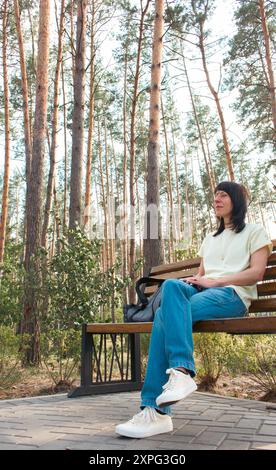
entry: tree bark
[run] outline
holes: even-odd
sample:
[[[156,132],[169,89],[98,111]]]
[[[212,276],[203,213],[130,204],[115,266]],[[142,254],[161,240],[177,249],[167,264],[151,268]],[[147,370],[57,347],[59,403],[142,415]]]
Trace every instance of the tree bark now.
[[[164,136],[166,153],[167,171],[166,186],[167,186],[168,210],[169,208],[168,215],[168,220],[167,220],[169,236],[168,243],[168,262],[170,263],[174,261],[173,255],[174,251],[174,236],[176,229],[174,209],[173,202],[173,194],[171,172],[171,168],[169,146],[167,132],[166,124],[166,120],[163,105],[162,96],[160,97],[162,117]]]
[[[95,50],[94,39],[95,31],[94,33],[95,25],[95,0],[92,0],[92,5],[91,33],[90,56],[91,63],[90,66],[90,86],[89,109],[89,117],[88,140],[86,168],[85,198],[84,226],[89,230],[88,224],[90,219],[91,191],[91,178],[92,156],[92,141],[94,125],[94,108],[95,86]]]
[[[207,13],[208,1],[205,7],[205,14],[200,15],[199,22],[199,41],[198,46],[200,50],[201,54],[203,67],[205,74],[209,90],[214,98],[218,113],[221,127],[223,143],[226,160],[229,176],[231,181],[235,180],[231,154],[229,145],[223,111],[220,102],[219,98],[218,93],[214,88],[211,82],[206,60],[204,40],[204,27],[205,17]],[[192,2],[192,5],[195,15],[199,15],[198,14],[195,8],[194,2]]]
[[[50,152],[50,166],[48,180],[46,202],[45,207],[44,220],[42,232],[42,244],[46,249],[47,241],[47,232],[49,225],[50,217],[50,213],[52,206],[53,195],[54,185],[54,181],[56,162],[56,147],[57,143],[58,121],[58,108],[60,73],[61,69],[62,57],[63,40],[64,24],[64,10],[65,0],[61,0],[60,20],[59,27],[58,49],[57,56],[57,61],[55,73],[54,92],[53,117],[52,115],[52,134]]]
[[[41,245],[42,215],[42,201],[43,179],[44,155],[44,143],[46,135],[47,102],[48,94],[48,79],[49,45],[50,9],[50,0],[40,0],[39,19],[38,48],[37,68],[35,117],[33,131],[33,137],[32,158],[30,182],[27,188],[27,202],[26,206],[27,214],[27,229],[25,263],[26,275],[24,309],[23,332],[31,334],[31,339],[30,346],[26,353],[26,363],[31,364],[38,364],[39,360],[39,331],[38,308],[38,295],[34,285],[30,281],[29,275],[32,274],[38,284],[41,275],[38,261],[33,261],[32,256],[36,255]]]
[[[128,272],[128,236],[127,213],[128,202],[127,197],[127,159],[128,155],[127,146],[127,82],[128,55],[129,41],[129,35],[126,40],[125,49],[124,72],[124,81],[123,104],[123,145],[124,149],[123,154],[123,205],[120,211],[120,215],[122,218],[121,224],[123,233],[122,234],[122,272],[124,279]],[[124,294],[123,300],[125,304],[129,304],[129,289],[125,289]]]
[[[63,207],[63,234],[65,233],[65,229],[67,226],[68,213],[67,202],[68,180],[68,160],[67,137],[67,109],[66,102],[65,83],[64,76],[63,61],[62,63],[61,70],[62,80],[62,84],[63,106],[63,118],[64,140],[64,186]]]
[[[85,77],[85,48],[86,26],[87,0],[78,0],[77,21],[75,64],[75,68],[73,76],[74,88],[74,104],[72,128],[72,155],[71,170],[70,193],[69,226],[70,230],[76,228],[76,225],[82,226],[82,175],[83,143],[84,134],[83,123],[84,119]]]
[[[147,206],[145,216],[144,250],[144,274],[148,275],[150,270],[153,266],[161,264],[163,261],[161,223],[159,214],[160,208],[160,185],[159,162],[160,140],[160,97],[161,75],[161,67],[163,43],[164,15],[164,0],[156,0],[155,5],[155,12],[152,55],[151,80],[150,107],[150,113],[147,171]],[[147,210],[151,204],[156,212],[157,218],[153,223],[156,229],[156,233],[151,238],[150,229],[150,212]]]
[[[131,108],[130,138],[130,173],[129,180],[130,202],[130,222],[131,232],[129,252],[129,272],[131,280],[129,291],[129,296],[131,304],[135,302],[135,288],[134,284],[135,276],[134,266],[135,262],[135,248],[136,238],[135,227],[136,211],[135,184],[134,180],[135,176],[135,152],[136,112],[138,96],[138,91],[140,71],[140,67],[142,48],[142,43],[144,28],[144,20],[151,0],[147,0],[145,7],[141,12],[141,15],[139,27],[138,48],[137,52],[136,65],[134,80],[134,85]]]
[[[187,82],[189,92],[191,100],[194,116],[197,128],[202,151],[204,159],[206,170],[206,172],[208,176],[210,187],[212,191],[213,195],[214,193],[215,187],[215,183],[214,176],[209,167],[208,160],[204,143],[198,114],[190,82],[188,72],[186,66],[185,60],[182,47],[181,46],[181,50],[183,59],[183,64]]]
[[[2,50],[3,54],[3,70],[4,92],[4,108],[5,130],[5,152],[4,175],[3,181],[2,204],[1,216],[0,225],[0,265],[3,263],[7,221],[8,209],[8,199],[9,181],[10,159],[10,133],[9,110],[9,96],[8,81],[7,58],[7,30],[8,8],[8,1],[4,0],[3,7],[3,27],[2,31],[3,37],[3,46]]]
[[[16,27],[19,47],[20,60],[21,74],[22,94],[23,104],[24,126],[25,145],[26,165],[26,181],[28,181],[30,177],[31,163],[31,133],[29,113],[28,102],[28,84],[26,68],[24,49],[23,42],[23,37],[21,29],[20,17],[20,13],[19,9],[18,0],[14,0],[14,11]]]
[[[261,19],[262,28],[264,40],[265,50],[265,56],[267,69],[269,92],[271,103],[272,118],[273,128],[273,138],[274,144],[276,147],[276,104],[275,83],[274,76],[271,57],[270,44],[270,40],[268,28],[266,18],[266,14],[263,0],[258,0]]]

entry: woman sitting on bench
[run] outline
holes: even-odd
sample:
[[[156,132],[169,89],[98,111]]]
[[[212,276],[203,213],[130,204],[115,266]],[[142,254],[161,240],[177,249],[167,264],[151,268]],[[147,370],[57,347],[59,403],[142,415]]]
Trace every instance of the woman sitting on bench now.
[[[257,283],[263,279],[268,257],[272,251],[272,244],[264,228],[259,224],[244,223],[247,210],[248,197],[246,189],[238,183],[225,181],[216,186],[214,197],[214,209],[219,222],[219,228],[214,232],[206,235],[198,253],[201,259],[198,275],[182,279],[169,279],[163,282],[161,303],[155,314],[150,341],[148,361],[144,384],[141,393],[141,411],[130,420],[116,426],[116,433],[133,438],[141,438],[172,431],[171,405],[185,398],[198,388],[193,378],[196,373],[193,355],[193,324],[200,320],[241,317],[245,316],[252,300],[257,298]],[[169,375],[169,381],[165,374]]]

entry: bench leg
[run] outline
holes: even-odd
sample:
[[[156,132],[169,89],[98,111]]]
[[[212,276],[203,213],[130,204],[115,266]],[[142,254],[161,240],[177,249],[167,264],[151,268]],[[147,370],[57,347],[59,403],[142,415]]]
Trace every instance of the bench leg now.
[[[93,333],[87,333],[86,329],[86,325],[83,325],[82,330],[81,374],[81,386],[68,393],[68,398],[74,398],[79,396],[101,394],[128,391],[134,391],[141,390],[143,384],[141,381],[141,367],[140,360],[141,356],[140,347],[140,333],[129,333],[130,349],[130,356],[131,378],[130,380],[123,379],[119,380],[115,380],[107,379],[106,362],[106,340],[104,337],[105,370],[102,374],[100,368],[100,363],[102,348],[104,334],[101,334],[100,343],[100,349],[98,354],[96,351],[93,339]],[[111,336],[113,348],[111,371],[113,366],[114,354],[116,357],[118,365],[120,360],[116,346],[116,335],[112,334]],[[92,382],[92,369],[93,359],[95,360],[97,372],[96,382]],[[122,376],[124,372],[121,368]],[[122,364],[118,367],[122,368]]]

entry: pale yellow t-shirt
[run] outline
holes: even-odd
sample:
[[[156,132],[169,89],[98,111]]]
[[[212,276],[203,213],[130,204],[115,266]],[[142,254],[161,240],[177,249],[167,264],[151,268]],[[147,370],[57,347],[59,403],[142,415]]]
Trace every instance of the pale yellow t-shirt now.
[[[270,255],[273,248],[271,241],[262,225],[256,224],[248,223],[240,233],[236,233],[230,229],[226,229],[220,234],[213,238],[214,231],[206,235],[198,252],[198,255],[203,258],[203,262],[205,273],[204,277],[212,279],[234,274],[246,270],[250,265],[250,256],[257,250],[267,245]],[[251,301],[258,298],[257,293],[257,284],[245,286],[229,285],[224,287],[232,287],[240,297],[248,309],[251,305]]]

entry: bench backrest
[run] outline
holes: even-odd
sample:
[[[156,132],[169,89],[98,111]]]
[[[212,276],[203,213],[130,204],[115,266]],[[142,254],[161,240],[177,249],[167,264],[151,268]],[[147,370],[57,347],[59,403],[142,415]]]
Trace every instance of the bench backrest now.
[[[257,300],[252,301],[249,311],[250,313],[263,312],[272,312],[276,311],[276,240],[272,240],[273,246],[273,251],[269,258],[263,280],[257,284],[258,296]],[[191,276],[197,273],[200,262],[200,257],[197,257],[178,262],[156,266],[151,269],[150,276],[165,279],[176,279]],[[152,285],[145,288],[145,293],[147,296],[151,295],[156,289],[158,285]]]

